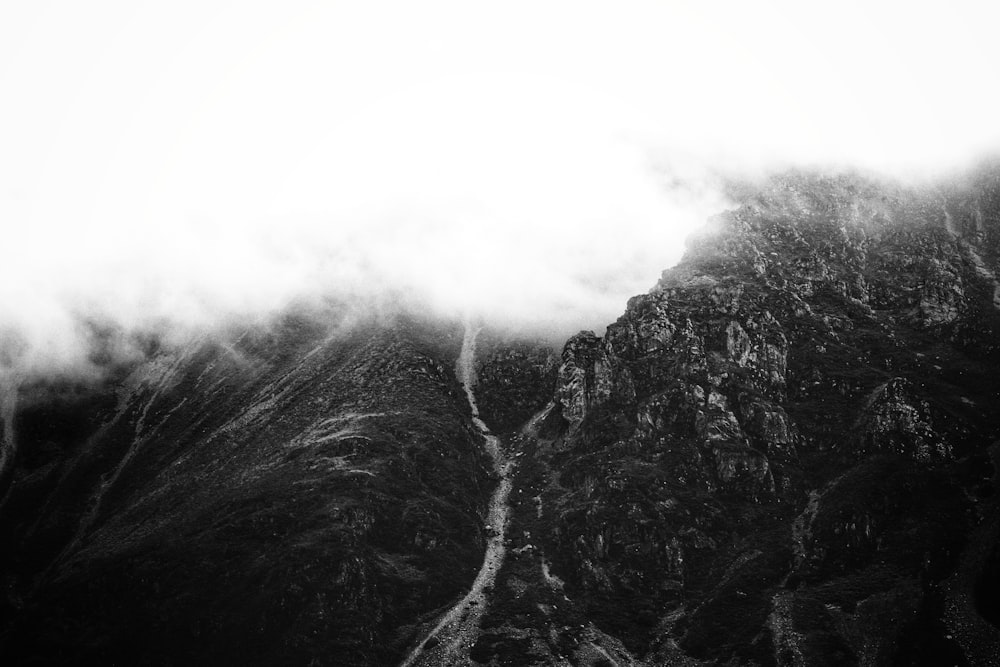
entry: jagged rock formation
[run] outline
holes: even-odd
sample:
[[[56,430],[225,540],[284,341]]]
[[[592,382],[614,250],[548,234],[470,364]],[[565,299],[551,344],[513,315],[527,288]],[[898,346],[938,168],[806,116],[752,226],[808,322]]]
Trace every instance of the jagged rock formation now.
[[[795,173],[734,189],[741,206],[714,219],[677,268],[666,271],[653,291],[631,299],[624,315],[600,338],[586,331],[567,342],[554,393],[563,431],[537,454],[552,474],[542,498],[552,512],[542,542],[566,591],[585,615],[651,665],[692,659],[721,664],[947,664],[946,659],[984,664],[945,617],[942,584],[959,567],[964,550],[979,548],[973,533],[993,510],[982,498],[997,491],[983,481],[994,473],[984,451],[999,435],[1000,308],[995,300],[1000,230],[1000,172],[985,170],[968,183],[913,190],[852,175],[832,177]],[[997,581],[991,570],[980,581]]]

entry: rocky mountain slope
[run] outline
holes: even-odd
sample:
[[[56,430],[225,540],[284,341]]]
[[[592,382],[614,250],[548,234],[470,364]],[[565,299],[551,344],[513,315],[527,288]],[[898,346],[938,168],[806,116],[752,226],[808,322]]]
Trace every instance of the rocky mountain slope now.
[[[480,655],[507,664],[744,664],[777,665],[909,664],[995,664],[1000,657],[1000,631],[996,628],[998,531],[996,463],[1000,434],[1000,289],[996,278],[1000,246],[1000,172],[986,170],[968,182],[913,189],[852,175],[787,174],[733,189],[741,205],[719,216],[649,293],[631,299],[624,315],[600,337],[584,331],[566,343],[545,428],[527,447],[531,501],[515,516],[531,534],[514,547],[535,553],[550,582],[534,576],[536,605],[513,623],[523,633],[545,622],[550,632],[545,644],[520,642],[513,631],[499,632]],[[511,566],[507,585],[514,602],[526,576]]]
[[[182,348],[163,348],[99,392],[21,404],[16,424],[23,456],[0,515],[4,583],[2,653],[5,664],[320,664],[389,664],[400,656],[421,618],[458,596],[476,575],[486,537],[480,510],[491,490],[489,465],[470,423],[469,406],[452,368],[461,340],[461,328],[404,317],[347,322],[329,313],[290,314],[271,327],[194,340]]]
[[[169,346],[149,340],[145,361],[110,370],[100,387],[40,382],[21,386],[3,405],[4,438],[19,445],[0,489],[0,654],[18,664],[157,664],[364,665],[431,664],[446,659],[498,665],[992,665],[1000,656],[1000,171],[989,167],[954,181],[912,188],[862,175],[792,172],[730,186],[735,207],[715,217],[649,293],[634,297],[602,336],[583,331],[558,347],[485,329],[476,337],[460,324],[410,315],[352,318],[326,311],[289,313],[276,322]]]

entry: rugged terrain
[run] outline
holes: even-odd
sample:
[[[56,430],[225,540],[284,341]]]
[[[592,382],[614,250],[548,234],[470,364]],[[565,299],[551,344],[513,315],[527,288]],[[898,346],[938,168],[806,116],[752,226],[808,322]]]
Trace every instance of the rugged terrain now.
[[[521,484],[515,485],[514,546],[533,562],[502,572],[495,633],[480,644],[479,658],[509,664],[995,664],[1000,658],[1000,631],[996,628],[998,523],[995,456],[1000,436],[1000,299],[996,275],[1000,235],[1000,171],[986,170],[967,181],[912,189],[855,175],[787,174],[733,188],[739,206],[717,217],[649,293],[630,300],[625,313],[602,337],[582,331],[563,348],[550,414],[524,448]]]
[[[61,397],[21,401],[16,423],[22,455],[16,477],[2,507],[4,593],[2,653],[6,664],[388,664],[398,659],[420,619],[460,595],[478,571],[486,536],[480,511],[491,491],[490,463],[480,447],[465,395],[452,370],[462,337],[461,327],[406,318],[348,320],[336,312],[292,313],[272,325],[192,340],[185,346],[151,351],[149,358],[98,394],[63,391]]]
[[[446,661],[506,665],[992,665],[1000,660],[1000,169],[990,166],[951,181],[910,187],[864,175],[791,172],[730,185],[734,207],[714,218],[649,293],[634,297],[602,335],[582,331],[562,345],[414,315],[348,318],[339,312],[294,312],[275,322],[169,345],[150,342],[143,362],[110,369],[101,387],[27,382],[2,402],[5,442],[17,440],[0,511],[4,587],[0,652],[22,664],[441,664]]]

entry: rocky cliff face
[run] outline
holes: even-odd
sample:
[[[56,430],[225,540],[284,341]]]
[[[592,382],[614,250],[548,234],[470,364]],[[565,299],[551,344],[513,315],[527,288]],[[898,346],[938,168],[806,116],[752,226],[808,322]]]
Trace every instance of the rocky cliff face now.
[[[945,664],[940,660],[980,661],[984,646],[1000,647],[995,626],[978,639],[962,639],[960,627],[975,609],[946,613],[946,582],[963,568],[963,552],[984,548],[976,528],[992,517],[989,446],[999,436],[1000,304],[996,301],[1000,215],[1000,172],[986,170],[965,184],[911,189],[857,177],[790,174],[734,189],[741,205],[715,218],[678,267],[665,272],[653,291],[634,298],[602,339],[584,331],[566,344],[554,394],[563,432],[538,453],[553,473],[543,501],[553,510],[543,541],[568,592],[602,628],[655,664],[692,659],[725,664]],[[1000,595],[1000,591],[978,591],[980,598]]]

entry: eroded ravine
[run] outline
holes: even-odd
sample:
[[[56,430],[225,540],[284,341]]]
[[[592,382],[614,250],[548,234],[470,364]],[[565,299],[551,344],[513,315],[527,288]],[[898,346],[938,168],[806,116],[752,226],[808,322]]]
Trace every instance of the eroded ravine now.
[[[467,321],[461,351],[457,362],[456,373],[466,393],[474,424],[484,438],[486,448],[492,459],[494,471],[499,475],[500,481],[490,500],[486,522],[489,536],[483,563],[470,590],[456,605],[451,608],[408,654],[400,666],[423,665],[444,666],[470,664],[469,651],[478,638],[480,622],[486,607],[487,593],[493,586],[506,554],[505,543],[510,511],[509,500],[512,482],[513,463],[504,452],[501,440],[491,433],[485,423],[481,420],[473,388],[475,384],[474,359],[479,328]]]

